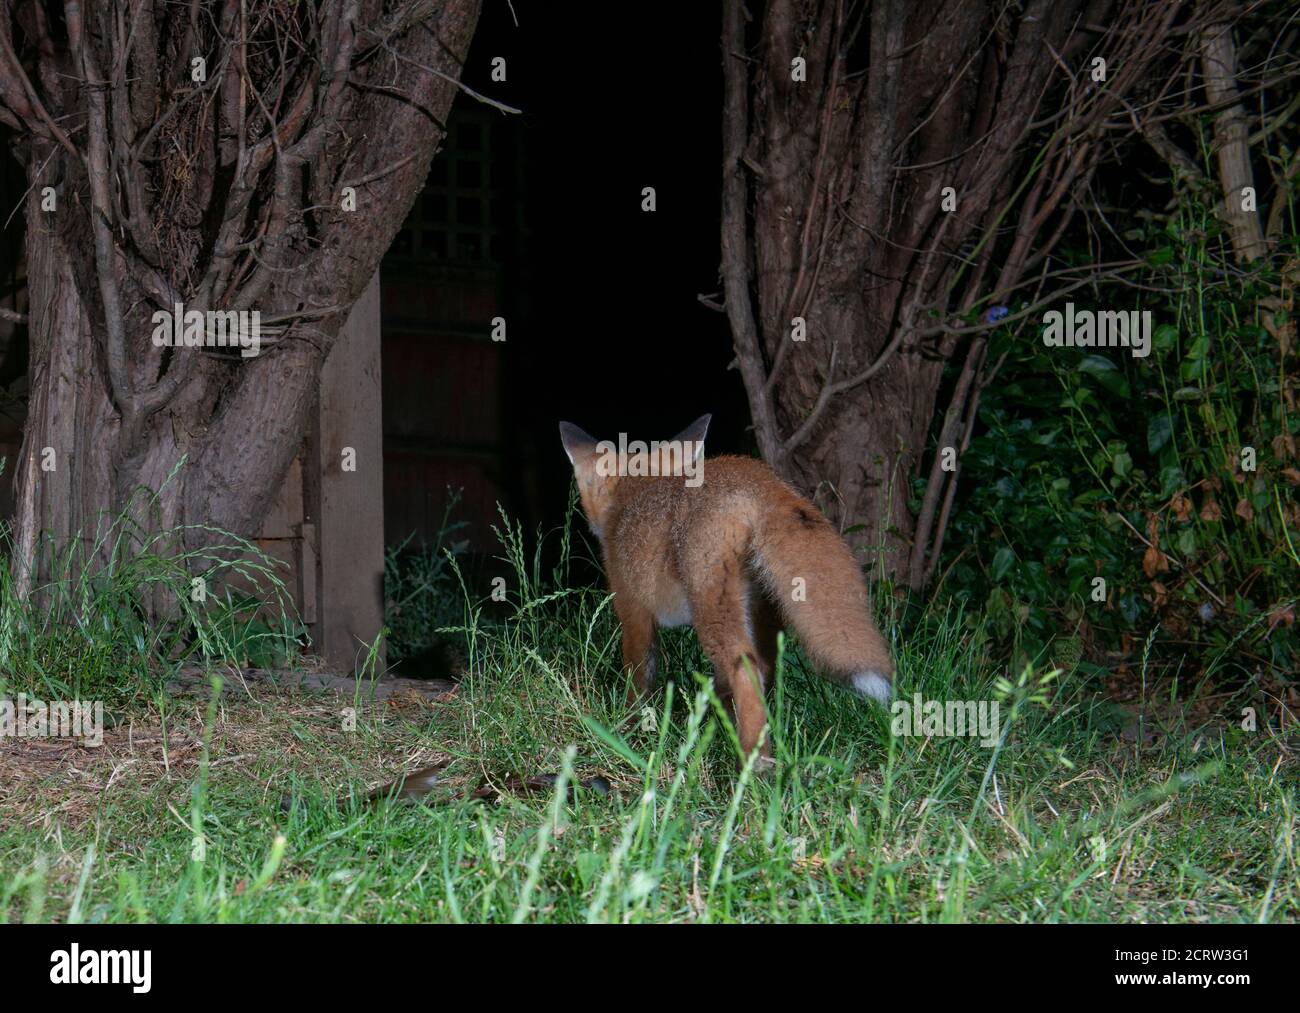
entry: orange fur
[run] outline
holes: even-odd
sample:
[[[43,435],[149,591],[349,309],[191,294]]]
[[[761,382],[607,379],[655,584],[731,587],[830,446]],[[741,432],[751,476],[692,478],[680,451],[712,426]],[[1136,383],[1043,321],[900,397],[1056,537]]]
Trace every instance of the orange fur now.
[[[714,668],[716,687],[732,708],[746,755],[758,744],[766,719],[763,696],[774,669],[777,631],[784,625],[794,626],[809,657],[830,678],[864,691],[859,680],[873,678],[871,695],[887,694],[894,670],[888,646],[871,619],[863,575],[849,549],[819,510],[778,478],[763,461],[727,455],[702,461],[702,482],[693,488],[680,474],[651,477],[599,474],[596,441],[568,423],[561,425],[562,438],[574,467],[584,513],[602,543],[606,573],[623,633],[623,660],[638,693],[645,693],[654,682],[656,628],[691,623]],[[707,415],[677,437],[703,444]]]

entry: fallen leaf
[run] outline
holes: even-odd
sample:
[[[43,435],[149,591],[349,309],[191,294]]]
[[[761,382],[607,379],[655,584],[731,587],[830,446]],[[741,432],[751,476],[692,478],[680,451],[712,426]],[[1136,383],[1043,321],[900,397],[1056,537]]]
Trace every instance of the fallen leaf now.
[[[1143,570],[1148,578],[1153,578],[1157,573],[1166,572],[1169,568],[1168,560],[1165,554],[1153,546],[1152,546],[1147,548],[1143,556]]]

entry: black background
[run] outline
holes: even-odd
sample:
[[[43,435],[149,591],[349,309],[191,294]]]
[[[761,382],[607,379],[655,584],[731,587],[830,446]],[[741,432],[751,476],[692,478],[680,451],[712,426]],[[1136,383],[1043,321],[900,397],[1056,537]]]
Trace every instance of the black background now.
[[[443,931],[394,926],[30,926],[0,930],[6,957],[6,995],[20,1000],[34,990],[84,1003],[116,998],[128,1002],[250,999],[295,1005],[321,998],[336,1006],[342,998],[437,1005],[445,993],[457,1000],[536,1003],[552,996],[557,971],[579,989],[589,989],[610,958],[590,945],[575,947],[570,926],[566,935],[531,933],[526,947],[496,951],[483,949],[482,929]],[[1290,937],[1275,929],[1240,925],[874,926],[843,927],[855,935],[843,943],[866,948],[857,962],[846,967],[837,950],[786,954],[783,963],[804,972],[784,976],[783,1001],[820,1001],[816,980],[857,987],[870,1003],[888,998],[945,1004],[986,1004],[993,998],[1041,1004],[1067,993],[1072,998],[1127,995],[1136,1002],[1159,996],[1184,1004],[1194,995],[1217,1008],[1246,1000],[1256,987],[1274,983],[1268,995],[1286,987]],[[69,948],[74,940],[84,949],[151,949],[152,989],[147,995],[134,995],[128,985],[53,986],[49,980],[51,951]],[[658,976],[659,992],[669,997],[702,989],[771,1000],[776,966],[750,971],[750,963],[725,954],[722,962],[698,961]],[[1116,960],[1115,951],[1159,951],[1164,948],[1246,950],[1246,960],[1141,964]],[[1178,985],[1154,988],[1116,983],[1115,974],[1249,974],[1250,984]],[[343,948],[345,959],[320,959]],[[768,929],[789,934],[793,926]]]
[[[708,453],[749,452],[748,411],[724,316],[700,304],[696,294],[719,292],[719,256],[721,52],[719,8],[708,2],[634,7],[615,4],[513,2],[517,25],[505,0],[488,0],[467,59],[464,79],[475,89],[521,109],[527,237],[505,268],[512,284],[527,285],[524,319],[511,325],[506,343],[506,440],[515,459],[535,465],[545,526],[560,522],[567,500],[569,468],[558,439],[557,421],[572,421],[600,438],[668,439],[706,411],[713,414]],[[506,58],[507,82],[490,81],[491,60]],[[642,212],[642,188],[656,188],[657,211]]]

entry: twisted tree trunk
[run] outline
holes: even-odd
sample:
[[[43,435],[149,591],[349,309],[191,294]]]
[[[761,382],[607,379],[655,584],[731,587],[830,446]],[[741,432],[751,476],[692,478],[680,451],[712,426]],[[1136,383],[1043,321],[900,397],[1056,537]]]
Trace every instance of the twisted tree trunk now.
[[[144,532],[201,524],[245,535],[254,534],[303,438],[320,368],[352,304],[364,288],[424,184],[478,16],[480,0],[327,0],[303,5],[254,0],[176,4],[150,0],[67,1],[53,22],[51,4],[19,1],[0,5],[0,119],[19,133],[31,188],[26,199],[31,397],[18,471],[13,564],[20,588],[30,587],[42,530],[58,549],[76,537],[91,538],[104,516],[131,509]],[[153,313],[180,305],[187,311],[257,311],[262,327],[260,353],[210,347],[159,347]],[[201,545],[209,535],[190,527],[184,542]],[[158,493],[147,507],[138,489]]]
[[[870,556],[873,569],[920,589],[933,574],[959,471],[944,466],[969,440],[981,387],[988,329],[1028,321],[1086,276],[1055,271],[1048,258],[1082,201],[1080,193],[1111,147],[1132,93],[1174,65],[1165,36],[1185,11],[1179,2],[1152,6],[1137,0],[1030,0],[1022,4],[988,4],[974,0],[769,0],[748,28],[741,0],[725,0],[722,42],[725,81],[722,250],[726,308],[761,452],[779,472],[815,498]],[[931,429],[945,394],[937,441]]]

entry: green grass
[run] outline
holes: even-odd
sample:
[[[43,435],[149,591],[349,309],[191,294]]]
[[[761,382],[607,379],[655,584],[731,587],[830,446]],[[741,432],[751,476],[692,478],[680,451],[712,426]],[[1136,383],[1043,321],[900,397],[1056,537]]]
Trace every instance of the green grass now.
[[[13,550],[9,528],[0,520],[0,699],[20,693],[44,699],[99,699],[112,706],[150,699],[183,667],[197,664],[243,667],[277,667],[298,660],[304,633],[283,580],[285,566],[246,539],[204,525],[162,526],[157,493],[141,488],[128,507],[61,543],[45,534],[28,564],[32,588],[20,592],[11,561]]]
[[[983,621],[953,612],[931,612],[897,646],[902,698],[1000,700],[1004,735],[994,750],[971,739],[892,736],[888,715],[806,672],[796,649],[787,654],[772,700],[776,771],[764,780],[740,765],[732,736],[710,693],[693,633],[668,636],[661,669],[676,678],[644,712],[627,708],[607,594],[547,582],[508,528],[504,536],[518,576],[510,602],[468,605],[462,628],[470,673],[455,694],[434,703],[370,704],[364,680],[353,699],[282,694],[158,701],[109,733],[102,751],[0,771],[0,908],[11,921],[818,921],[1288,921],[1300,914],[1294,753],[1261,710],[1259,731],[1240,729],[1241,699],[1216,699],[1213,712],[1150,699],[1138,723],[1075,673],[1007,672],[990,659]],[[393,776],[439,760],[448,760],[442,787],[424,805],[363,805],[358,796]],[[585,789],[468,802],[462,794],[533,774],[608,778],[608,796]]]

